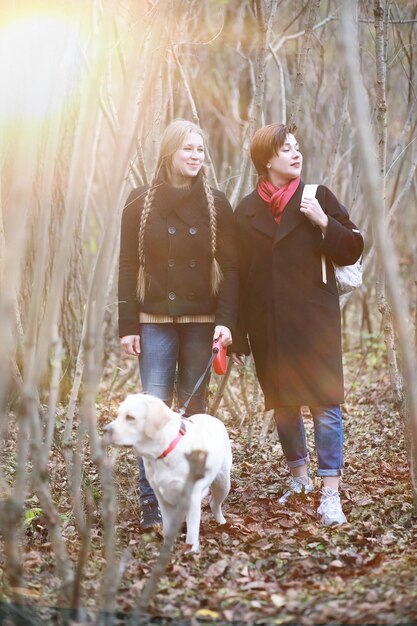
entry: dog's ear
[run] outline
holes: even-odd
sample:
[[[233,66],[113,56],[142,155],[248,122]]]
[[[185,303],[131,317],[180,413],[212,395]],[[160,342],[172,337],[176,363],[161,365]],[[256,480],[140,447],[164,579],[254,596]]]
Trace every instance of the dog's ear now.
[[[147,413],[144,425],[144,434],[148,437],[153,438],[171,419],[170,410],[161,400],[147,396],[149,397],[144,396],[147,400]]]
[[[119,413],[120,416],[124,417],[129,414],[138,420],[146,420],[148,408],[147,402],[143,400],[143,394],[136,393],[138,394],[129,394],[120,406]]]

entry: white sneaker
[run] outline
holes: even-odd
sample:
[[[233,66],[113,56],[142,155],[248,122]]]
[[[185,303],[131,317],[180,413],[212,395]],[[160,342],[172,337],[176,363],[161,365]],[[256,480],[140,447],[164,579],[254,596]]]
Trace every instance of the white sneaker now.
[[[326,526],[342,524],[348,522],[343,512],[338,491],[335,491],[329,487],[323,487],[321,491],[321,497],[320,504],[316,512],[322,517],[322,524]]]
[[[299,477],[290,476],[288,483],[288,490],[279,498],[278,503],[282,505],[286,503],[289,498],[295,494],[308,493],[312,492],[314,490],[314,486],[312,480],[307,476],[297,476]]]

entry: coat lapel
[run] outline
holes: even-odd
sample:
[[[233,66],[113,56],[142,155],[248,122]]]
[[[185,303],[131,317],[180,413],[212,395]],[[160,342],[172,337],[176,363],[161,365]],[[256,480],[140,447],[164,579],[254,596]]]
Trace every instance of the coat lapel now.
[[[247,206],[247,216],[253,218],[251,222],[253,227],[272,238],[274,245],[278,243],[307,218],[300,212],[300,206],[302,191],[304,184],[301,182],[295,193],[285,208],[279,226],[275,221],[269,208],[266,202],[261,199],[256,189],[252,193]]]
[[[267,203],[261,199],[256,189],[255,189],[247,205],[247,214],[251,221],[252,227],[272,238],[273,238],[278,227],[274,219]]]
[[[304,215],[300,210],[300,205],[302,193],[303,183],[301,183],[285,208],[279,225],[276,230],[274,240],[274,245],[280,242],[285,237],[295,228],[301,224],[306,219]]]

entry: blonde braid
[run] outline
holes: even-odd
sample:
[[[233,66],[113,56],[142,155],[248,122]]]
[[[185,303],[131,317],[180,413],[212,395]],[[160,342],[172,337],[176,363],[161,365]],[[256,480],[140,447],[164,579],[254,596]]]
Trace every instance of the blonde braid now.
[[[203,169],[202,174],[203,183],[208,206],[209,214],[210,236],[210,240],[212,256],[211,279],[211,290],[213,295],[217,294],[219,290],[220,284],[223,278],[222,271],[216,258],[217,242],[217,222],[216,209],[213,196],[206,173]]]
[[[156,180],[157,176],[155,175],[152,180],[146,195],[140,221],[138,236],[138,246],[139,266],[137,278],[137,297],[139,302],[143,302],[145,297],[146,284],[145,263],[145,229],[146,223],[152,208],[152,204],[158,185],[156,185]]]

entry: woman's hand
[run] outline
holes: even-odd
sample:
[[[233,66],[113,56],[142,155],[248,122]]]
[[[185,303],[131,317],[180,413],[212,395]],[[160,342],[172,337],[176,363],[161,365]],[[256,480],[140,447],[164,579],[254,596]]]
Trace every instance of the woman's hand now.
[[[139,356],[140,352],[141,352],[140,347],[140,335],[128,335],[130,336],[125,336],[121,338],[121,345],[123,350],[127,355],[134,356]]]
[[[236,353],[232,352],[229,356],[235,364],[239,366],[243,366],[245,363],[244,359],[244,355],[241,353]]]
[[[315,198],[307,198],[307,197],[302,200],[300,207],[300,211],[309,219],[311,223],[317,226],[321,229],[322,233],[325,234],[327,229],[328,222],[328,218],[322,209],[317,199]]]
[[[219,325],[215,327],[214,335],[213,336],[213,340],[217,340],[220,336],[222,341],[222,345],[225,347],[231,344],[232,342],[232,336],[231,332],[228,327],[220,325]]]

